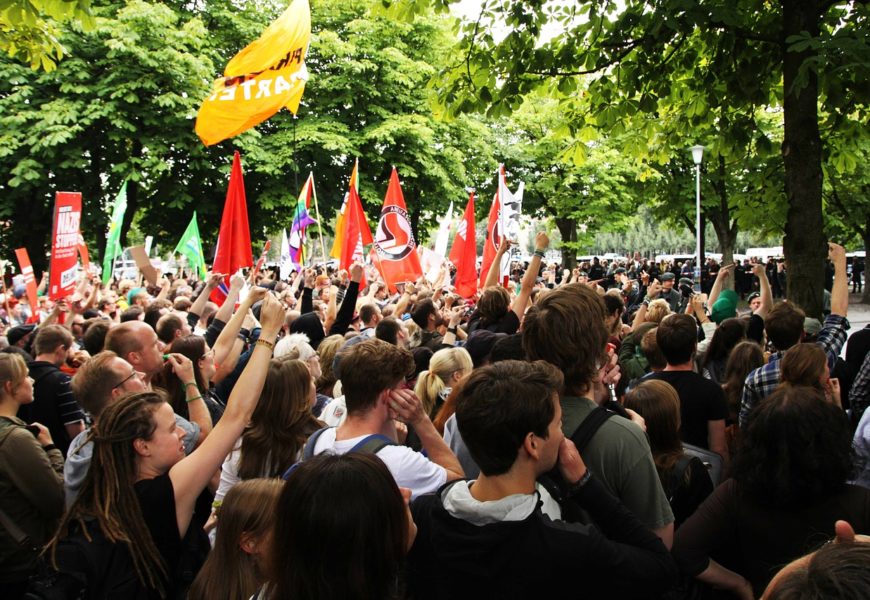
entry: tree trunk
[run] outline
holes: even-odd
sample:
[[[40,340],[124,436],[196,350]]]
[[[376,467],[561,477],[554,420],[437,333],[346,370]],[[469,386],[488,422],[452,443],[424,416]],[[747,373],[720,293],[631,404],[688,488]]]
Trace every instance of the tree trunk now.
[[[562,238],[562,268],[573,270],[576,266],[576,260],[577,252],[576,248],[573,244],[577,242],[577,229],[575,219],[564,217],[557,217],[555,221]]]
[[[817,116],[818,82],[817,74],[810,69],[804,74],[805,83],[802,87],[797,81],[801,65],[816,55],[810,48],[802,52],[789,52],[783,45],[784,135],[782,147],[785,171],[785,185],[788,207],[783,245],[787,268],[789,299],[803,308],[808,316],[821,318],[826,248],[826,240],[823,232],[821,146]],[[782,40],[806,31],[815,38],[819,30],[819,17],[815,0],[781,0],[783,11]]]
[[[29,203],[15,207],[15,216],[13,223],[27,224],[25,228],[18,230],[16,237],[20,240],[14,247],[22,246],[26,248],[29,256],[37,283],[49,265],[52,240],[54,201],[50,201],[46,218],[33,218],[34,213],[39,213],[44,205],[39,192],[34,190],[31,194]],[[14,229],[11,233],[15,235]]]
[[[726,172],[724,158],[720,156],[717,169],[717,176],[713,183],[714,190],[719,201],[718,207],[705,209],[705,213],[708,217],[715,231],[722,256],[721,264],[725,265],[733,262],[733,255],[739,230],[737,222],[730,219],[730,211],[729,198],[726,183]],[[732,277],[724,281],[725,288],[734,290],[734,281]]]
[[[126,248],[128,244],[127,236],[138,208],[140,187],[138,180],[131,178],[127,180],[127,188],[126,192],[127,198],[127,207],[123,218],[119,241],[122,248]],[[141,158],[143,149],[141,142],[133,139],[131,157],[137,159]]]

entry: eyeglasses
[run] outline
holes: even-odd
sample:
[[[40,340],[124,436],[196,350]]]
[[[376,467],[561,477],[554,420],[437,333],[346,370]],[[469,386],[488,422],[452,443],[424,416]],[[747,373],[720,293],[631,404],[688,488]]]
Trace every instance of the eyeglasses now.
[[[124,384],[128,381],[137,376],[137,371],[133,369],[132,373],[123,379],[118,383],[114,385],[112,389],[116,389]]]

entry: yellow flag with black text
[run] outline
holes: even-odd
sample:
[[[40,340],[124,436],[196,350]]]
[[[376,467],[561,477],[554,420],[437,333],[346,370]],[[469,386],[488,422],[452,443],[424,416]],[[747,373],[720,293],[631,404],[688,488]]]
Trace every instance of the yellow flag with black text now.
[[[309,0],[293,0],[285,12],[266,29],[259,38],[242,50],[228,63],[223,77],[215,81],[212,93],[203,103],[198,113],[195,130],[205,145],[210,146],[232,137],[268,119],[284,106],[296,115],[308,76],[304,60],[308,49],[311,32]]]

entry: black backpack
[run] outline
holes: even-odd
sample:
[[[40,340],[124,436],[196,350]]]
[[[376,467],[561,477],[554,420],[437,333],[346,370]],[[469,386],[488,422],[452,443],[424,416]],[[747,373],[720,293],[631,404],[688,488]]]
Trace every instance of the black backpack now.
[[[570,437],[581,456],[585,448],[603,424],[613,416],[618,416],[616,412],[604,406],[598,406],[586,416]],[[541,477],[540,482],[567,513],[566,520],[584,521],[584,515],[574,513],[574,505],[564,503],[567,499],[565,483],[557,467]]]
[[[47,554],[42,557],[38,573],[29,580],[27,591],[23,597],[27,600],[143,600],[148,597],[138,579],[132,559],[125,546],[108,541],[95,521],[86,524],[88,540],[78,522],[72,522],[68,535],[57,544],[55,553],[56,569],[51,565]]]

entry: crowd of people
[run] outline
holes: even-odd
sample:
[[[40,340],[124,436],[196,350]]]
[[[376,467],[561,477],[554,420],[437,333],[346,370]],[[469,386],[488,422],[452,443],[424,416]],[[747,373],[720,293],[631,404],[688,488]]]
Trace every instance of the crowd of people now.
[[[355,264],[346,271],[318,264],[282,280],[269,268],[252,275],[164,276],[155,285],[83,276],[73,296],[30,306],[22,289],[9,289],[0,314],[0,582],[3,598],[383,599],[551,597],[569,590],[588,598],[867,598],[870,592],[870,495],[870,326],[847,339],[849,278],[844,248],[830,243],[824,320],[810,318],[787,297],[782,263],[708,264],[700,291],[693,288],[690,264],[657,264],[636,254],[614,262],[594,261],[569,271],[543,261],[550,239],[539,232],[530,261],[516,264],[503,282],[492,268],[474,298],[456,295],[448,265],[434,277],[390,287],[372,265]]]

